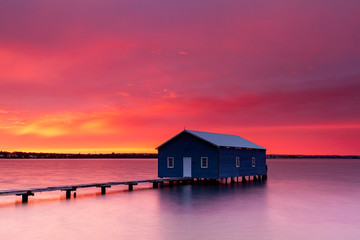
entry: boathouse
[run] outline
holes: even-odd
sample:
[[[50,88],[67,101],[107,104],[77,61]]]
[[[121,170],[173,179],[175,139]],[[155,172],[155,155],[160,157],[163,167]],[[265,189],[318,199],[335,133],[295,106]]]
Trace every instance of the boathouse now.
[[[184,130],[155,149],[158,149],[158,177],[179,177],[202,178],[217,179],[222,178],[244,176],[266,175],[267,170],[266,161],[266,149],[239,136],[226,134],[222,134],[189,130]]]

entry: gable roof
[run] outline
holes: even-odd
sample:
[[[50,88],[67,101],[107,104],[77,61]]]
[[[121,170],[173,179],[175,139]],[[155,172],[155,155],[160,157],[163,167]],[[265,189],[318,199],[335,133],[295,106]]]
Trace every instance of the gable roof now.
[[[224,134],[206,132],[191,130],[184,130],[158,147],[157,148],[157,149],[161,147],[184,132],[188,133],[213,145],[217,147],[235,147],[246,148],[257,149],[261,149],[265,150],[266,149],[262,147],[239,136],[234,135]]]

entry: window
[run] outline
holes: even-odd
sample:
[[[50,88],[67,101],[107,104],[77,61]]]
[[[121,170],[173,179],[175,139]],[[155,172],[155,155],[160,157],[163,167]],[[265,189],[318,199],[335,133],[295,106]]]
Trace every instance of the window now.
[[[252,157],[252,167],[255,167],[255,157]]]
[[[167,160],[167,168],[174,168],[174,158],[172,157],[168,157]]]
[[[206,157],[201,157],[201,168],[208,168],[208,158]]]
[[[240,158],[238,157],[236,157],[236,167],[239,168],[240,166]]]

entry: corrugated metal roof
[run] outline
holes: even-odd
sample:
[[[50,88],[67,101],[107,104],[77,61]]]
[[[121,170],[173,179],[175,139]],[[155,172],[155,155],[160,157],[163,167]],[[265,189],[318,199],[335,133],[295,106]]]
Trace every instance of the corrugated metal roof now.
[[[190,130],[184,130],[187,132],[213,144],[219,147],[238,147],[245,148],[262,149],[266,149],[262,147],[239,136],[226,134],[221,134],[215,133],[205,132]]]
[[[191,130],[184,130],[184,131],[180,133],[174,137],[170,139],[158,147],[156,148],[158,148],[164,145],[171,140],[179,135],[184,132],[187,132],[205,141],[218,147],[235,147],[246,148],[259,149],[266,149],[262,147],[239,136],[234,135],[224,134],[206,132]]]

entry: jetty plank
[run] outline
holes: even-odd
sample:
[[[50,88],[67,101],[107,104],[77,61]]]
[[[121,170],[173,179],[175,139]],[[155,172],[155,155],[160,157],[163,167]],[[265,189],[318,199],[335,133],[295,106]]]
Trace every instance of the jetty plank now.
[[[22,195],[30,192],[33,193],[41,192],[58,191],[64,191],[71,190],[75,191],[78,188],[102,187],[110,187],[114,185],[136,185],[140,183],[153,183],[155,182],[160,183],[174,181],[190,180],[190,178],[159,178],[157,179],[150,179],[134,180],[128,181],[106,182],[98,183],[80,184],[68,185],[58,186],[46,187],[36,188],[20,189],[0,190],[0,196],[9,195]]]
[[[133,186],[142,183],[152,183],[153,188],[158,188],[159,185],[162,185],[166,182],[168,182],[169,186],[173,186],[175,181],[178,186],[181,182],[186,183],[190,182],[194,183],[195,179],[190,177],[165,177],[167,178],[146,179],[136,180],[109,182],[92,183],[84,184],[80,184],[57,186],[46,187],[36,188],[20,189],[4,190],[0,190],[0,196],[13,195],[22,196],[22,202],[27,204],[28,200],[28,196],[34,196],[34,193],[42,192],[57,191],[66,191],[66,197],[68,200],[71,196],[71,192],[74,191],[74,198],[76,195],[76,190],[79,188],[88,188],[92,187],[101,188],[101,193],[102,195],[106,193],[106,188],[116,185],[127,185],[129,191],[133,191]],[[254,181],[258,180],[263,181],[267,179],[267,175],[253,176]],[[243,184],[247,181],[244,175],[242,179]],[[200,183],[203,182],[199,178],[195,180]],[[208,180],[205,178],[202,180],[205,182]],[[223,178],[215,180],[218,181],[223,180]],[[231,178],[231,182],[235,182],[235,180]],[[225,183],[227,183],[227,178],[225,178]],[[251,176],[248,176],[250,182]]]

